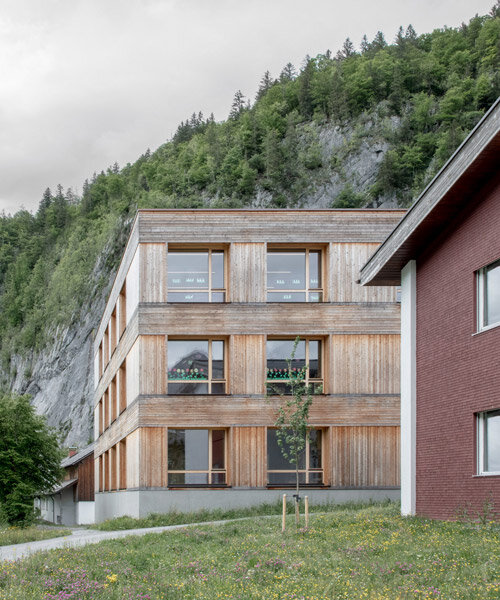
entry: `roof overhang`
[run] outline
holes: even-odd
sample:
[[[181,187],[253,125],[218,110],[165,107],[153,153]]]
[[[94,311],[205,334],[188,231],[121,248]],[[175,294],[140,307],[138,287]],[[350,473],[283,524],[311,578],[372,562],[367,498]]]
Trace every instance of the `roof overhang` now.
[[[500,97],[494,104],[422,193],[404,217],[363,268],[360,273],[360,283],[364,285],[399,285],[401,278],[401,270],[408,262],[416,257],[443,229],[455,215],[475,197],[477,190],[499,173],[500,141]]]

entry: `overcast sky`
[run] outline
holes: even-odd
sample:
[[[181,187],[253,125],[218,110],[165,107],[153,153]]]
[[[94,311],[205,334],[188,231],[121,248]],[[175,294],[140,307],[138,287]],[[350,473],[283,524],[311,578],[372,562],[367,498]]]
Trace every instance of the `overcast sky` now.
[[[476,14],[488,14],[494,0],[260,0],[0,0],[0,209],[12,214],[22,207],[35,211],[45,188],[60,184],[81,193],[83,181],[117,161],[122,166],[137,159],[148,147],[153,150],[172,136],[181,120],[200,110],[218,120],[226,119],[235,90],[241,89],[245,96],[253,99],[263,73],[269,69],[276,78],[287,61],[299,68],[306,54],[313,56],[329,49],[335,54],[347,36],[358,46],[364,32],[371,40],[379,29],[391,43],[399,26],[411,23],[419,34],[444,26],[456,27]]]

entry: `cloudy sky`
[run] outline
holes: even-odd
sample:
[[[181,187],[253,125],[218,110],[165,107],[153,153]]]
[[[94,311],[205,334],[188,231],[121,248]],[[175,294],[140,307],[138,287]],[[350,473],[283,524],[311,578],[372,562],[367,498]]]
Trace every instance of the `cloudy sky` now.
[[[227,118],[234,92],[239,89],[253,100],[260,79],[267,68],[276,77],[288,61],[299,68],[306,54],[313,56],[330,48],[335,54],[347,36],[358,46],[364,32],[371,40],[379,29],[392,42],[399,26],[411,23],[419,34],[444,26],[454,27],[478,14],[488,14],[494,0],[304,0],[0,0],[0,212],[14,213],[22,207],[35,211],[44,189],[59,184],[81,193],[83,180],[117,162],[121,166],[133,161],[149,147],[153,150],[172,136],[181,120],[198,110],[219,120]]]

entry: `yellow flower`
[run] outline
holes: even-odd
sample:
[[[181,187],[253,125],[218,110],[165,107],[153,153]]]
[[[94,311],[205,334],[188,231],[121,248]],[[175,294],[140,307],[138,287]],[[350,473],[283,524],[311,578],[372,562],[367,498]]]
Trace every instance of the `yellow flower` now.
[[[117,579],[118,575],[117,574],[113,574],[111,575],[107,575],[107,578],[110,583],[115,583]]]

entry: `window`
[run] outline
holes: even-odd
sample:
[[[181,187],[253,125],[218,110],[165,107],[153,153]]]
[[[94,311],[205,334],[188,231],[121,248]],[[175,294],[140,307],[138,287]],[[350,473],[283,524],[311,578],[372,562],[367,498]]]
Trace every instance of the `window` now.
[[[308,339],[299,340],[291,366],[291,372],[289,372],[287,361],[293,352],[295,341],[291,339],[268,339],[266,344],[267,366],[266,385],[268,394],[285,393],[290,392],[290,379],[305,367],[305,383],[312,386],[312,392],[318,394],[323,393],[322,364],[322,345],[320,340]]]
[[[493,474],[500,475],[500,409],[495,411],[485,412],[478,415],[477,425],[478,441],[478,474]]]
[[[323,481],[322,452],[322,430],[318,429],[312,429],[306,437],[306,446],[299,458],[299,480],[301,484],[322,485]],[[268,485],[294,485],[296,480],[296,466],[285,458],[278,443],[277,433],[277,429],[267,429]]]
[[[195,429],[168,429],[168,486],[185,485],[226,485],[226,446],[225,442],[226,434],[225,430]]]
[[[500,325],[500,260],[499,260],[479,270],[477,275],[478,289],[478,330],[482,330],[496,325]]]
[[[226,394],[225,364],[224,357],[224,340],[174,340],[168,339],[168,394]]]
[[[225,285],[224,250],[172,251],[168,251],[168,302],[224,302],[226,295]]]
[[[267,254],[267,302],[321,302],[323,298],[321,270],[321,250],[269,250]]]

